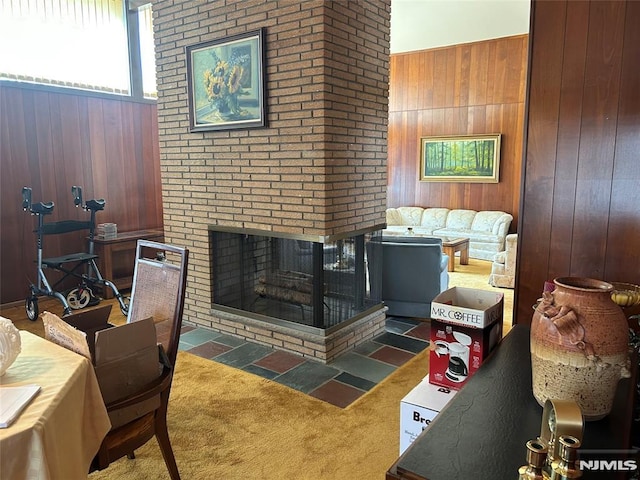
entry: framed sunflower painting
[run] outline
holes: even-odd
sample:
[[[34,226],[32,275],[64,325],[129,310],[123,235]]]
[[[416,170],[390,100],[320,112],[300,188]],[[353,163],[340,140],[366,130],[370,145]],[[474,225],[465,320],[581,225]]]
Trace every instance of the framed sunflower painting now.
[[[258,128],[266,126],[264,46],[264,29],[258,30],[186,47],[186,57],[189,109],[190,132],[214,130]]]

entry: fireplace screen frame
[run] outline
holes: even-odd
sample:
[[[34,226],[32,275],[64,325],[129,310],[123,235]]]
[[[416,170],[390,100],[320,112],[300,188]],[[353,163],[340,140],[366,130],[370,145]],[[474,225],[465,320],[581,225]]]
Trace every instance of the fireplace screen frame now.
[[[211,304],[213,309],[312,331],[330,332],[380,308],[382,303],[379,290],[370,286],[380,284],[381,262],[370,262],[370,256],[378,254],[370,246],[379,241],[383,230],[379,227],[327,237],[310,237],[267,231],[215,226],[209,226],[211,274]]]

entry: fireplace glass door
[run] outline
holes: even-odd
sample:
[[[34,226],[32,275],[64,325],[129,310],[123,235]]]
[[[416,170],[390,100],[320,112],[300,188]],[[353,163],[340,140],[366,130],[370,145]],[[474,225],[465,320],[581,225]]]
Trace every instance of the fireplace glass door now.
[[[379,235],[379,231],[344,238],[328,243],[324,243],[273,236],[248,234],[211,230],[212,287],[213,304],[253,313],[265,317],[325,329],[338,325],[380,304],[379,294],[371,293],[370,285],[378,283],[370,277],[380,275],[370,267],[381,262],[370,262],[368,256],[375,255],[376,249],[367,248],[367,243]]]

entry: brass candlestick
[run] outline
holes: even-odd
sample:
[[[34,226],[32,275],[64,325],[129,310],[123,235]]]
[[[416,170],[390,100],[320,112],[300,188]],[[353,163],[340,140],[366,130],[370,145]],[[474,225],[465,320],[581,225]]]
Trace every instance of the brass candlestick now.
[[[560,457],[559,459],[553,462],[551,474],[550,476],[551,480],[568,480],[582,477],[582,472],[578,467],[578,450],[581,445],[580,440],[570,435],[561,435],[558,440],[559,445]]]
[[[526,445],[527,449],[526,460],[528,464],[518,468],[519,475],[518,480],[548,480],[549,478],[548,474],[544,471],[544,466],[546,465],[547,453],[548,449],[546,443],[538,438],[534,440],[529,440]]]

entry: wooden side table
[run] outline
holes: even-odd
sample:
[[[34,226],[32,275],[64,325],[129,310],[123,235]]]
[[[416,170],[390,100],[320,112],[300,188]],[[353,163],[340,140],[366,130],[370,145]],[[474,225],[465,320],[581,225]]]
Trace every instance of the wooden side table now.
[[[103,277],[115,284],[118,290],[129,289],[132,285],[135,257],[137,242],[140,239],[162,242],[164,241],[164,235],[162,230],[137,230],[139,231],[118,232],[117,237],[113,239],[106,240],[102,239],[94,239],[95,254],[99,257],[97,261],[98,267]],[[113,297],[113,290],[109,288],[104,288],[102,293],[104,298],[108,299]]]

